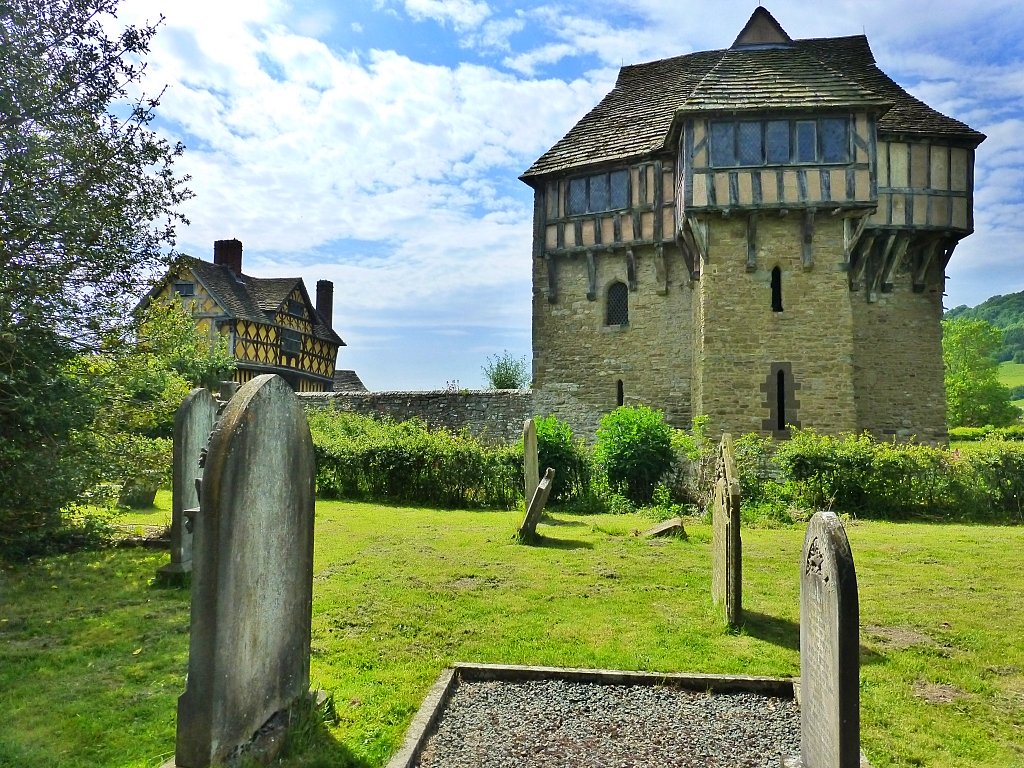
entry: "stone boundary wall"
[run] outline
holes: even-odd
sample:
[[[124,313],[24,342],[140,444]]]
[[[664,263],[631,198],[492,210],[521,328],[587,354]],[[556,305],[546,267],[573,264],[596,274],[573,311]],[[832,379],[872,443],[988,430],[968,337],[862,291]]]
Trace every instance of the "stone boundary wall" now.
[[[299,400],[305,408],[334,407],[339,410],[358,413],[364,415],[387,416],[399,422],[419,417],[432,427],[441,427],[456,432],[464,428],[481,441],[494,444],[512,443],[521,440],[524,420],[533,415],[533,394],[531,390],[511,390],[407,391],[298,393]]]

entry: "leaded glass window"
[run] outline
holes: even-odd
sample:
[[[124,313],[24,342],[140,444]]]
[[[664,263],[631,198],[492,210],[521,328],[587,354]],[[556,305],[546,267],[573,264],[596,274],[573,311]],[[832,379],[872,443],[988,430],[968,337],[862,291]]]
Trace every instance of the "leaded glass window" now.
[[[805,163],[814,162],[817,158],[816,122],[812,121],[797,121],[796,126],[796,161],[800,163]]]
[[[711,161],[713,166],[722,167],[735,166],[737,162],[735,147],[735,122],[712,122],[711,127]]]
[[[779,120],[773,120],[765,122],[765,137],[766,159],[767,164],[786,164],[790,162],[790,136],[789,121]]]
[[[572,179],[568,183],[566,195],[566,215],[579,215],[620,209],[629,207],[629,171],[621,170]]]
[[[282,348],[283,352],[291,354],[298,354],[301,348],[301,333],[291,330],[282,330]]]
[[[762,122],[743,122],[738,124],[738,160],[740,165],[763,165],[764,159],[762,132]]]
[[[838,163],[848,161],[849,155],[848,121],[841,118],[828,118],[820,120],[821,161],[827,163]]]
[[[628,289],[624,282],[615,282],[610,285],[607,292],[606,321],[606,325],[628,325]]]
[[[191,282],[176,282],[174,285],[174,293],[183,297],[191,297],[195,295],[195,284]]]
[[[625,170],[622,170],[609,173],[610,193],[610,207],[613,209],[620,209],[629,207],[629,173]]]

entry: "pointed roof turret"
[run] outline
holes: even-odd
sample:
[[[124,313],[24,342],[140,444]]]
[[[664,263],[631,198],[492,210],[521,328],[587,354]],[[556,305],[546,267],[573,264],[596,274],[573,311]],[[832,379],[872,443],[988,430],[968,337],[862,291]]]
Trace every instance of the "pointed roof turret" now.
[[[779,23],[764,7],[759,5],[737,37],[731,47],[734,48],[753,45],[763,46],[792,44],[792,40]]]

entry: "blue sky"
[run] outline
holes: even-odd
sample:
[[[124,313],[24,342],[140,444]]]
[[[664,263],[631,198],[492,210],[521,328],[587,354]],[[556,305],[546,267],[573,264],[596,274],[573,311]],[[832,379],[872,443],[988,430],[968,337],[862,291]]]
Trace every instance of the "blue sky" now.
[[[166,15],[148,58],[147,91],[168,87],[159,110],[158,130],[188,147],[178,166],[196,195],[184,211],[192,223],[179,231],[179,250],[210,260],[215,239],[236,237],[244,243],[244,271],[257,276],[302,276],[311,290],[319,278],[335,282],[334,326],[349,346],[341,350],[338,367],[355,369],[370,389],[436,389],[453,382],[470,389],[485,384],[481,368],[494,353],[530,358],[530,254],[532,194],[517,177],[611,88],[620,65],[729,46],[756,6],[752,2],[671,0],[590,0],[586,3],[494,0],[175,0],[122,0],[120,20],[131,23]],[[958,247],[948,270],[946,307],[977,304],[992,295],[1023,290],[1024,190],[1024,4],[1009,0],[982,2],[868,0],[810,3],[786,0],[765,5],[794,39],[866,33],[880,66],[915,96],[989,135],[977,154],[975,232]]]

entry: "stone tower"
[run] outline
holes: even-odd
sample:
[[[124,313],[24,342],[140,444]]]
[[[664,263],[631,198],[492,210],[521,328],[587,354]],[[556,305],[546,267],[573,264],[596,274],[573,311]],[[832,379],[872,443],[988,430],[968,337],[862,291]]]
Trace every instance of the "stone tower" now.
[[[620,404],[644,403],[664,410],[671,423],[685,427],[693,416],[707,415],[712,430],[786,436],[793,425],[831,433],[867,430],[879,436],[942,441],[946,436],[940,324],[945,267],[958,241],[972,231],[973,152],[985,136],[915,100],[876,66],[865,36],[793,40],[765,9],[758,7],[730,48],[624,67],[613,90],[521,177],[535,190],[533,273],[534,392],[537,411],[566,417],[582,434],[592,434],[601,415]]]

